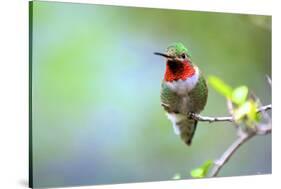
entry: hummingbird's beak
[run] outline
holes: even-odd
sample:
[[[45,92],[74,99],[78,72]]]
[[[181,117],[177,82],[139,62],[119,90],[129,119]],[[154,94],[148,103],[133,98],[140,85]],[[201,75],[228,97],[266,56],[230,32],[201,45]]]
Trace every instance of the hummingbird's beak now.
[[[174,59],[174,57],[168,55],[163,53],[155,52],[153,53],[156,55],[162,56],[169,59]]]

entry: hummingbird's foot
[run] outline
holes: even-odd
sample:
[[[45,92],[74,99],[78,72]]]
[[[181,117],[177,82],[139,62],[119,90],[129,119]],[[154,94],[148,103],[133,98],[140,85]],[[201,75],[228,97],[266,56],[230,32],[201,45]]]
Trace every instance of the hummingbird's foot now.
[[[188,114],[188,118],[196,120],[196,114],[192,112],[189,112]]]

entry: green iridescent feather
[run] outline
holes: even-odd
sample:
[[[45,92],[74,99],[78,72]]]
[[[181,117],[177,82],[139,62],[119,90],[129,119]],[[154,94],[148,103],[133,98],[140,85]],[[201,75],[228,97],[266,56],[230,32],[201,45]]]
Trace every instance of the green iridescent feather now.
[[[183,53],[187,53],[189,55],[188,49],[181,43],[177,42],[178,43],[174,43],[169,46],[168,47],[166,51],[168,53],[166,54],[179,56]]]

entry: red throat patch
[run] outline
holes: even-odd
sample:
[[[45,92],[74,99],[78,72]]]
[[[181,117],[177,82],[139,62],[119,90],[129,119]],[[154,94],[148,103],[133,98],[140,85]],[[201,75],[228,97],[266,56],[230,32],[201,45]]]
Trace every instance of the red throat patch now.
[[[171,62],[167,62],[166,65],[166,69],[165,73],[164,80],[170,82],[175,81],[181,79],[181,80],[185,80],[190,77],[191,77],[195,74],[195,70],[193,66],[187,61],[183,61],[185,62],[177,62],[179,63]]]

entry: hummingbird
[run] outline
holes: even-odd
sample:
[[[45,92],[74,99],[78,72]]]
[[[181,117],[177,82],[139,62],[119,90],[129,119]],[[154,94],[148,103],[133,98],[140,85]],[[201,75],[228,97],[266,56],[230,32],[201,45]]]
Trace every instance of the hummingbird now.
[[[181,43],[173,43],[167,48],[165,53],[156,52],[153,54],[161,56],[165,58],[166,67],[164,77],[162,81],[161,88],[161,104],[165,111],[169,120],[172,122],[173,129],[176,135],[179,135],[184,142],[189,146],[191,145],[194,134],[196,130],[197,124],[197,120],[193,119],[190,115],[193,113],[199,114],[204,108],[206,104],[208,95],[208,89],[205,78],[198,67],[192,61],[188,49]]]

